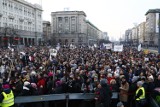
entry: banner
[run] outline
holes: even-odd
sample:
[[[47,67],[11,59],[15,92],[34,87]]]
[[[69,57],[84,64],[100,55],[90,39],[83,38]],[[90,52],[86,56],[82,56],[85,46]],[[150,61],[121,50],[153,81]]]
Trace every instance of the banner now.
[[[50,49],[49,52],[50,52],[50,56],[54,56],[54,58],[57,54],[57,50],[55,49]]]
[[[142,50],[141,45],[142,44],[139,44],[138,49],[138,51],[141,51]]]
[[[114,47],[114,51],[118,52],[122,52],[123,50],[123,45],[115,45]]]
[[[103,45],[105,48],[106,49],[112,49],[112,44],[103,44]]]

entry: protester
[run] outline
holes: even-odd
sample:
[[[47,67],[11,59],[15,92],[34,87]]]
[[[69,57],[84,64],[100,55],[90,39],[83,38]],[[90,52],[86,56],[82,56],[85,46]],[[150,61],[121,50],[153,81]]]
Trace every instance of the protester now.
[[[128,103],[127,105],[128,99],[128,94],[129,86],[128,82],[127,82],[125,77],[122,77],[121,80],[121,87],[119,88],[120,90],[120,95],[119,95],[120,97],[120,101],[123,102],[124,106],[127,107]]]
[[[58,53],[50,53],[50,50],[54,47],[32,47],[26,47],[22,49],[14,49],[14,51],[7,49],[0,49],[0,75],[1,79],[0,84],[4,84],[7,82],[15,95],[15,96],[30,95],[38,95],[60,93],[92,93],[96,92],[105,88],[119,93],[119,99],[123,104],[125,106],[129,105],[133,99],[133,96],[137,96],[136,95],[137,86],[136,85],[137,81],[142,81],[144,87],[147,95],[151,95],[155,87],[159,87],[160,73],[160,56],[152,53],[145,53],[142,51],[138,52],[137,49],[129,47],[124,47],[124,50],[121,52],[115,52],[111,50],[97,48],[81,47],[74,48],[66,47],[62,47],[57,51],[52,51]],[[103,80],[107,81],[106,87],[103,87],[101,83],[102,79]],[[110,101],[109,96],[105,96],[107,99],[106,100]],[[101,85],[101,89],[97,87],[98,84]]]
[[[2,88],[3,88],[2,92],[0,96],[0,99],[1,107],[13,107],[14,105],[14,96],[13,92],[10,88],[9,84],[5,83],[7,84],[4,84]]]

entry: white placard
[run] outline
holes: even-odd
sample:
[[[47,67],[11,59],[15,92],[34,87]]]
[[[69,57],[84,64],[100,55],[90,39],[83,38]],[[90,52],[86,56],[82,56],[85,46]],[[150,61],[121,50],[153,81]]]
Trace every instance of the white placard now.
[[[106,49],[112,49],[112,44],[103,44],[103,45],[105,48]]]
[[[118,52],[122,52],[123,50],[123,45],[115,45],[114,47],[114,51]]]
[[[94,44],[95,49],[97,46],[97,44]]]

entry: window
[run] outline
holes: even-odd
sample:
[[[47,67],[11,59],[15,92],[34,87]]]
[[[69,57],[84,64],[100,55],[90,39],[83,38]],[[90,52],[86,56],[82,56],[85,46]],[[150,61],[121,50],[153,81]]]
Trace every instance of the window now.
[[[58,22],[61,23],[62,23],[62,17],[58,17]]]
[[[71,23],[75,23],[75,16],[72,16],[71,19]]]
[[[72,39],[72,42],[74,42],[74,39]]]
[[[68,23],[68,17],[65,17],[65,23]]]

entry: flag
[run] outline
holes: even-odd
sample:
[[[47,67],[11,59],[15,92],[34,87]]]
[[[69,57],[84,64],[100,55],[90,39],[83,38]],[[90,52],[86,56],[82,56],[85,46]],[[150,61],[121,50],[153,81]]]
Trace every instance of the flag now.
[[[142,50],[141,45],[142,44],[139,44],[138,49],[138,51],[141,51]]]

